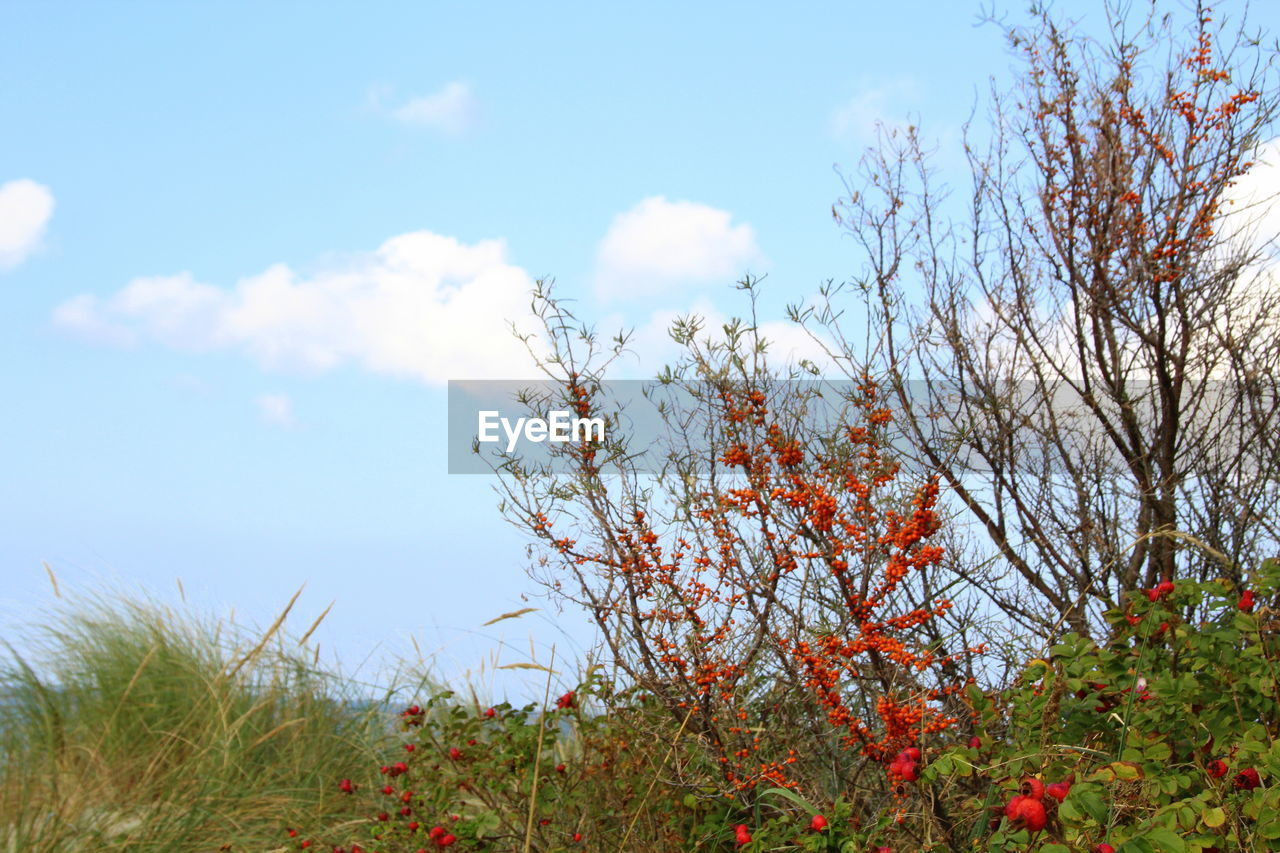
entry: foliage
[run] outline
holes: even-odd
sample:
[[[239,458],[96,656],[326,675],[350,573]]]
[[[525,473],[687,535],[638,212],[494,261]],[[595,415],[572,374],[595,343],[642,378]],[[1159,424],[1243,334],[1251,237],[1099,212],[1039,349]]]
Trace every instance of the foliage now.
[[[1274,606],[1280,598],[1280,560],[1263,564],[1246,594],[1225,579],[1131,592],[1123,608],[1106,614],[1115,633],[1102,645],[1070,633],[1044,657],[1030,661],[1011,686],[993,691],[972,684],[963,694],[972,712],[963,735],[935,732],[880,766],[874,783],[856,795],[828,795],[816,787],[763,787],[748,803],[734,796],[691,732],[669,727],[664,742],[636,738],[666,718],[655,699],[614,692],[598,672],[547,708],[461,705],[447,692],[404,711],[404,729],[380,774],[367,775],[352,793],[353,816],[363,816],[363,837],[349,849],[397,853],[456,846],[458,850],[518,850],[550,851],[636,849],[852,851],[1037,851],[1057,853],[1108,844],[1125,853],[1174,853],[1272,848],[1280,841],[1280,747],[1273,735],[1280,727],[1280,626]],[[1186,613],[1210,611],[1207,621],[1188,623]]]

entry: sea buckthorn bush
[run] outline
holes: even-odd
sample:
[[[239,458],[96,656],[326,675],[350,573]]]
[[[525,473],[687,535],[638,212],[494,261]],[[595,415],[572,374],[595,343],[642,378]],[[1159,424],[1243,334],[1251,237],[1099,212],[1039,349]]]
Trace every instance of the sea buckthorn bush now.
[[[875,803],[885,793],[879,779],[901,751],[954,728],[965,708],[960,697],[980,648],[961,639],[940,579],[945,552],[933,539],[943,526],[936,509],[939,483],[925,472],[906,472],[885,448],[893,416],[870,375],[842,389],[829,417],[805,416],[823,400],[821,388],[772,376],[759,353],[762,343],[749,329],[727,328],[727,343],[704,343],[688,331],[689,357],[661,387],[663,419],[685,433],[665,450],[666,470],[656,477],[636,467],[625,438],[558,448],[561,471],[527,472],[520,458],[505,459],[508,516],[527,529],[541,547],[539,578],[557,595],[587,608],[625,687],[650,695],[673,727],[689,733],[702,758],[679,767],[673,781],[695,794],[708,786],[740,807],[754,808],[761,788],[803,789]],[[575,368],[572,315],[547,296],[542,303],[548,336],[558,347],[559,395],[530,402],[535,412],[563,407],[616,424],[621,418],[590,359]]]

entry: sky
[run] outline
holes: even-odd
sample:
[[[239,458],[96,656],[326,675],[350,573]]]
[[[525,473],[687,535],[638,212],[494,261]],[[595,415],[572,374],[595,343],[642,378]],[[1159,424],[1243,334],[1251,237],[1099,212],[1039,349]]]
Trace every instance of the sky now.
[[[765,275],[762,317],[786,341],[782,307],[854,274],[858,258],[830,214],[877,123],[918,123],[926,138],[954,143],[975,102],[1014,63],[997,28],[978,24],[979,5],[960,2],[673,3],[601,4],[50,2],[0,1],[0,635],[13,639],[56,603],[45,562],[64,593],[130,592],[263,626],[305,585],[289,623],[300,633],[333,602],[316,636],[327,656],[367,673],[421,650],[445,679],[537,654],[577,655],[591,640],[582,620],[535,600],[523,535],[502,519],[490,478],[447,474],[444,434],[447,380],[531,376],[532,364],[507,327],[527,317],[530,288],[544,277],[600,330],[635,329],[627,376],[652,375],[674,352],[663,331],[677,313],[727,317],[747,308],[731,285],[745,274]],[[1098,22],[1099,4],[1073,1],[1058,8]],[[539,612],[485,628],[487,619],[532,604]],[[1257,8],[1253,20],[1276,31],[1280,10]]]

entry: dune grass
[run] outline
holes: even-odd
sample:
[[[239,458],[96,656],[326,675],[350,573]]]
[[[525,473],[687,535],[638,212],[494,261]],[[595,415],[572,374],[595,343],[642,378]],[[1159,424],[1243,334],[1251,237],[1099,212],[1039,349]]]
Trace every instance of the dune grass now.
[[[284,847],[286,825],[321,821],[341,808],[334,780],[367,772],[387,731],[386,702],[355,693],[354,683],[318,671],[313,650],[282,637],[279,621],[265,636],[234,630],[224,622],[202,620],[146,601],[97,598],[68,606],[22,642],[22,655],[10,647],[0,657],[0,852],[272,850]]]

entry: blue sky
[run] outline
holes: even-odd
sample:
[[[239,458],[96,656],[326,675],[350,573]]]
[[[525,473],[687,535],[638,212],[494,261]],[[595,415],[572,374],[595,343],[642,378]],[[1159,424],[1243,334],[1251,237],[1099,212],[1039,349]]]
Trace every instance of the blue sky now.
[[[781,321],[781,307],[855,271],[856,257],[829,214],[844,188],[834,167],[853,169],[875,123],[919,115],[926,136],[953,140],[990,74],[1006,74],[1012,62],[995,27],[976,27],[976,3],[911,2],[638,4],[286,3],[9,2],[0,6],[0,340],[0,628],[7,637],[53,599],[42,562],[51,564],[66,591],[127,587],[176,601],[178,578],[195,608],[265,624],[304,582],[295,629],[337,601],[318,638],[349,666],[412,652],[411,635],[446,676],[477,667],[501,637],[516,646],[503,663],[528,654],[530,632],[539,647],[589,638],[573,621],[539,616],[482,630],[483,621],[525,603],[524,540],[500,518],[488,480],[445,474],[444,383],[449,379],[517,377],[531,370],[503,329],[526,309],[530,283],[548,275],[588,320],[638,329],[632,375],[653,373],[667,354],[660,331],[671,314],[693,310],[726,316],[744,308],[730,285],[745,272],[766,275],[765,319]],[[1097,3],[1059,4],[1097,19]]]

